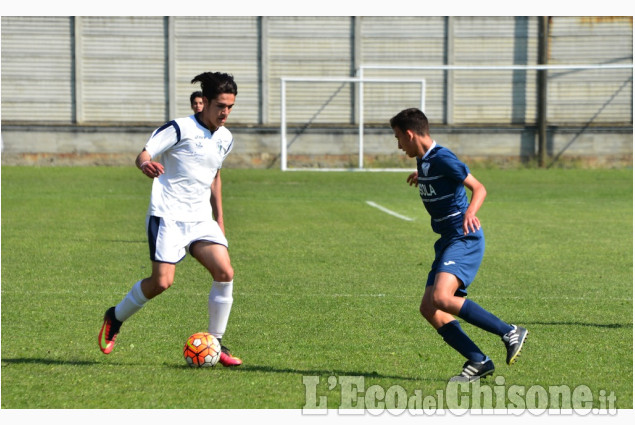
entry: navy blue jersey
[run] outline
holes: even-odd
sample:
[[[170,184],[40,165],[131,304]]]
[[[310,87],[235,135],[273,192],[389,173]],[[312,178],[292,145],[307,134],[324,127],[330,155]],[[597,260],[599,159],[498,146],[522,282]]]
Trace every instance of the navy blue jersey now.
[[[422,201],[431,218],[432,230],[439,234],[448,234],[462,228],[464,214],[468,207],[468,200],[463,182],[469,174],[469,168],[456,157],[449,149],[436,145],[421,159],[417,158],[418,184]]]

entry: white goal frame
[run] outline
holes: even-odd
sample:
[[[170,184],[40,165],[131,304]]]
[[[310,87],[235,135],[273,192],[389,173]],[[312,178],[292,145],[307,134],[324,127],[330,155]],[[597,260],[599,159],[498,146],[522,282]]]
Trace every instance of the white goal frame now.
[[[364,93],[364,83],[419,83],[421,88],[420,95],[420,110],[425,111],[426,80],[423,78],[416,79],[400,78],[363,78],[359,77],[339,78],[324,77],[320,78],[316,77],[281,77],[281,148],[280,165],[282,171],[291,171],[295,170],[310,171],[331,171],[364,170]],[[359,83],[357,108],[358,112],[358,142],[359,152],[357,169],[341,168],[307,168],[297,169],[289,168],[287,164],[287,147],[288,149],[287,134],[286,95],[288,82],[330,82],[353,83]],[[374,171],[387,171],[387,169],[371,169]]]
[[[629,64],[582,64],[560,65],[493,65],[489,66],[463,65],[404,66],[386,65],[360,65],[357,71],[357,78],[339,78],[281,77],[281,171],[295,170],[287,167],[287,145],[286,88],[287,82],[349,82],[359,84],[359,89],[357,106],[358,112],[359,151],[358,168],[302,168],[296,170],[309,171],[394,171],[398,169],[364,169],[364,114],[363,110],[364,102],[363,87],[364,83],[421,83],[421,110],[425,112],[425,96],[426,86],[425,79],[365,78],[364,71],[372,69],[379,70],[423,71],[438,70],[448,71],[463,70],[485,71],[492,70],[517,70],[528,71],[533,70],[538,71],[604,69],[633,69],[633,63]]]

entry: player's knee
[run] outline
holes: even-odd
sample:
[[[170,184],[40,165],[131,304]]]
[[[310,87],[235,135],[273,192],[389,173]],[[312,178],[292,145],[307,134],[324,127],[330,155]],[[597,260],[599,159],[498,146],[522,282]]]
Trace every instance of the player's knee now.
[[[213,272],[213,276],[214,280],[221,282],[228,282],[233,281],[234,275],[234,271],[232,267],[231,266],[227,266]]]
[[[173,281],[171,280],[163,280],[165,281],[160,281],[160,282],[157,288],[158,288],[159,291],[162,292],[168,289],[172,286]]]
[[[451,299],[443,294],[437,294],[435,293],[432,300],[433,307],[436,309],[447,312],[451,307]]]
[[[160,294],[171,287],[173,283],[173,278],[166,276],[162,276],[152,279],[152,286],[151,288],[152,292],[151,296],[155,296]]]
[[[420,313],[426,320],[430,321],[434,315],[436,309],[431,305],[428,303],[424,302],[422,302],[419,308]]]

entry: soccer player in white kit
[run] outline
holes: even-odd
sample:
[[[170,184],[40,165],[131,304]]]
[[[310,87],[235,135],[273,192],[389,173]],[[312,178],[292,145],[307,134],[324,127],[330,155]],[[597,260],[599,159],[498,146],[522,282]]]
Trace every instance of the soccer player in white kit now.
[[[219,361],[223,366],[237,366],[243,363],[222,344],[233,300],[233,270],[230,261],[224,229],[222,200],[221,165],[233,146],[233,135],[224,126],[234,104],[237,93],[237,86],[232,76],[224,73],[206,72],[195,77],[191,83],[201,82],[204,107],[202,111],[190,116],[170,121],[154,131],[136,160],[137,167],[147,176],[153,179],[152,191],[146,221],[152,271],[151,276],[138,281],[120,302],[106,311],[98,339],[101,351],[106,355],[112,351],[122,323],[142,308],[145,303],[170,287],[174,280],[176,264],[182,260],[188,252],[211,273],[213,280],[208,300],[209,314],[209,332],[221,342],[222,351]],[[154,161],[161,155],[161,162]]]

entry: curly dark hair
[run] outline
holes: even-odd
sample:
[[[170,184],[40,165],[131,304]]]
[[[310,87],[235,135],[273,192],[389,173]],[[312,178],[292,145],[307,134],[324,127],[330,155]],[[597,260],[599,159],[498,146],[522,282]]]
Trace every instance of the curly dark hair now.
[[[232,75],[219,72],[205,72],[198,75],[191,80],[191,83],[200,82],[203,96],[207,98],[210,101],[216,98],[220,94],[232,94],[237,95],[237,86]]]

